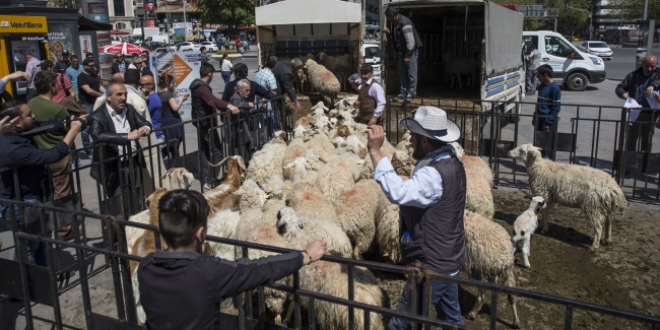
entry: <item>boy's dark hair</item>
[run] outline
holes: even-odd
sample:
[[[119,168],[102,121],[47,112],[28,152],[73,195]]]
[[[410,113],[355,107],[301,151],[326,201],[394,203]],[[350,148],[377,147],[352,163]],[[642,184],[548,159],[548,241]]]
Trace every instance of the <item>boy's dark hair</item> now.
[[[195,231],[200,227],[206,227],[210,209],[206,200],[202,194],[196,191],[190,190],[174,190],[163,195],[159,202],[159,231],[165,241],[171,249],[176,249],[189,246],[194,242]]]
[[[94,60],[93,59],[89,59],[85,58],[87,59],[83,60],[82,64],[84,65],[82,66],[87,66],[91,63],[94,63]]]
[[[266,59],[265,66],[265,67],[273,69],[277,64],[277,62],[278,60],[276,56],[270,56]]]
[[[205,46],[201,46],[203,47],[200,47],[200,52],[204,51],[205,49],[206,51],[206,47]]]
[[[0,118],[9,117],[8,120],[11,120],[17,117],[21,116],[22,112],[20,108],[24,103],[22,101],[18,100],[11,100],[13,101],[8,101],[0,105]]]
[[[124,74],[124,83],[130,85],[135,85],[139,84],[140,76],[140,71],[136,69],[127,69],[125,73]]]
[[[547,74],[551,79],[553,76],[553,70],[551,66],[547,64],[546,64],[539,66],[539,68],[537,69],[537,73],[542,74]]]
[[[70,58],[71,60],[76,59],[78,59],[78,56],[76,55],[71,55]]]
[[[398,15],[399,11],[398,8],[392,6],[388,6],[386,9],[384,14],[387,16],[394,16]]]
[[[44,94],[50,92],[51,85],[57,85],[56,78],[56,73],[52,71],[40,71],[35,75],[34,84],[36,89],[39,94]]]
[[[205,64],[203,64],[200,69],[200,77],[202,78],[207,77],[207,76],[215,71],[215,69],[212,64],[207,63]]]
[[[238,63],[233,66],[233,71],[236,77],[241,77],[239,78],[247,77],[248,73],[248,68],[246,64],[242,63]]]

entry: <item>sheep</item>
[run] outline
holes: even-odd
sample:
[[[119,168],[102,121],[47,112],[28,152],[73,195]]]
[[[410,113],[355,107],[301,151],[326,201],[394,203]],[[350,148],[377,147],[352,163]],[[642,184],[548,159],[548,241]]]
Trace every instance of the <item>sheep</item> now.
[[[294,161],[296,158],[304,156],[307,150],[306,142],[310,139],[308,134],[312,131],[307,130],[301,126],[297,126],[297,127],[294,131],[294,138],[289,144],[285,152],[281,162],[280,166],[284,167]],[[290,180],[286,173],[283,173],[285,180]]]
[[[347,146],[346,140],[345,138],[340,136],[335,136],[331,141],[333,145],[337,148],[343,148]]]
[[[307,60],[304,65],[303,68],[308,78],[313,89],[320,93],[325,104],[329,105],[333,105],[341,87],[339,82],[334,74],[323,66],[318,64],[312,60]]]
[[[481,176],[477,172],[467,169],[465,170],[466,180],[466,190],[465,209],[478,213],[491,220],[494,215],[495,211],[492,193],[489,183]]]
[[[302,182],[308,182],[312,183],[316,181],[317,175],[318,166],[305,157],[298,157],[292,162],[288,164],[284,167],[285,176],[289,178],[293,183]]]
[[[404,151],[411,155],[413,154],[413,147],[411,141],[411,135],[408,135],[408,136],[404,138],[396,145],[395,149],[398,150]]]
[[[360,178],[365,161],[363,157],[354,153],[346,151],[345,149],[338,149],[334,157],[329,160],[321,159],[326,165],[320,169],[316,181],[316,185],[325,196],[334,204],[337,200],[340,194],[346,189],[351,187]]]
[[[405,180],[410,178],[415,167],[415,163],[413,158],[405,151],[400,150],[396,150],[391,160],[392,167],[394,168],[396,173]]]
[[[465,267],[470,278],[482,281],[488,281],[508,286],[515,287],[514,261],[514,247],[508,234],[502,226],[476,213],[465,211],[464,218],[466,249],[468,258]],[[468,319],[474,320],[485,301],[485,289],[479,289],[476,303],[468,315]],[[509,294],[508,299],[513,311],[513,328],[520,328],[520,322],[517,314],[516,297]]]
[[[375,231],[375,218],[378,210],[380,199],[382,193],[379,184],[373,180],[361,180],[352,187],[344,191],[339,197],[336,203],[336,208],[337,218],[341,227],[351,240],[353,244],[353,258],[358,259],[362,259],[362,254],[369,249],[374,239]]]
[[[207,235],[220,237],[222,238],[237,239],[238,224],[240,220],[240,213],[238,209],[232,209],[228,210],[223,210],[209,216],[207,223]],[[233,245],[217,243],[218,242],[207,241],[206,244],[208,250],[206,254],[212,255],[226,260],[235,261],[235,246]]]
[[[354,73],[354,69],[351,67],[348,55],[336,56],[333,57],[329,56],[323,52],[321,52],[317,55],[319,59],[319,64],[324,66],[336,76],[341,86],[341,90],[345,90],[347,80],[350,75]]]
[[[262,149],[254,153],[247,169],[247,177],[255,180],[258,184],[263,185],[274,174],[282,175],[281,163],[287,148],[286,131],[277,131],[273,133],[273,139],[264,145]]]
[[[375,239],[378,250],[381,254],[389,263],[396,264],[400,263],[401,259],[400,244],[399,221],[399,205],[390,202],[382,191],[381,192],[380,201],[375,221],[376,230],[375,233]]]
[[[328,159],[336,149],[330,140],[327,135],[317,131],[309,142],[307,142],[307,149],[305,153],[305,157],[315,162],[319,161],[321,158]]]
[[[464,155],[464,150],[461,145],[455,142],[449,143],[455,148],[456,154],[461,160],[465,169],[469,169],[476,172],[486,180],[489,184],[492,189],[493,186],[493,174],[491,169],[489,165],[482,159],[480,157]]]
[[[294,126],[297,127],[302,127],[308,130],[312,130],[315,127],[316,119],[315,117],[311,115],[307,115],[300,118],[295,122]]]
[[[317,261],[300,269],[300,288],[345,299],[348,299],[348,285],[347,266],[333,262]],[[312,233],[313,229],[302,219],[297,212],[290,207],[286,207],[280,211],[277,224],[278,230],[284,239],[290,243],[291,248],[303,249],[305,243],[315,238]],[[382,303],[382,293],[376,279],[368,269],[361,267],[354,267],[354,301],[381,307]],[[348,329],[348,307],[319,300],[315,302],[315,312],[316,320],[321,329]],[[370,313],[371,329],[383,329],[382,318],[376,313]],[[362,329],[364,317],[362,310],[355,309],[355,325],[357,329]],[[301,299],[301,304],[304,308],[308,308],[308,299]],[[293,310],[290,304],[286,320],[290,320]],[[332,250],[329,242],[328,249]],[[336,250],[334,253],[339,254]]]
[[[330,202],[313,184],[303,183],[295,183],[293,189],[288,195],[285,201],[287,206],[295,210],[297,218],[304,224],[306,235],[310,240],[319,239],[326,241],[329,249],[337,251],[347,257],[351,255],[353,250],[350,240],[344,231],[341,229],[334,206]]]
[[[214,167],[218,167],[222,165],[226,162],[227,166],[225,177],[221,184],[210,190],[204,192],[203,194],[211,209],[211,213],[214,213],[223,210],[235,208],[239,206],[240,197],[241,196],[233,193],[241,187],[241,179],[245,176],[246,168],[242,156],[230,156],[215,164],[209,164]]]
[[[540,210],[545,208],[545,200],[540,196],[534,196],[528,209],[518,216],[513,225],[513,236],[511,239],[512,243],[516,248],[518,240],[523,240],[523,246],[522,250],[524,259],[524,266],[529,269],[530,265],[528,259],[530,252],[530,246],[531,238],[538,225],[538,214]]]
[[[542,232],[547,232],[548,224],[555,204],[571,207],[580,208],[594,229],[595,233],[593,242],[589,250],[594,251],[598,248],[601,241],[605,244],[611,243],[611,227],[615,211],[624,213],[629,205],[620,187],[612,177],[605,172],[591,167],[558,163],[547,159],[543,159],[539,148],[535,147],[531,144],[525,144],[512,150],[508,153],[509,157],[523,161],[528,171],[528,182],[532,195],[543,197],[548,206],[543,210],[542,224]],[[601,232],[605,224],[605,234]]]
[[[163,186],[170,190],[184,189],[188,190],[192,185],[193,180],[194,182],[194,175],[188,171],[184,168],[169,168],[166,172],[160,179],[167,179]]]

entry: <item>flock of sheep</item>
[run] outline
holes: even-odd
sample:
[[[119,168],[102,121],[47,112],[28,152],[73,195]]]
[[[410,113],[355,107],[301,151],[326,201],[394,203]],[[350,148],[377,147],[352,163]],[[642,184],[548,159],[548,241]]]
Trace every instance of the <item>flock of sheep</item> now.
[[[399,249],[399,207],[389,202],[372,176],[374,167],[367,153],[366,126],[353,122],[354,110],[342,106],[341,100],[331,113],[321,103],[314,107],[312,114],[297,121],[292,140],[285,131],[275,132],[271,141],[255,154],[247,168],[239,156],[229,157],[214,166],[227,164],[223,184],[203,193],[212,209],[208,219],[208,235],[300,250],[309,242],[316,239],[324,240],[334,254],[349,258],[361,259],[365,256],[375,256],[375,260],[398,264],[401,257]],[[525,266],[529,266],[529,239],[536,227],[537,215],[540,209],[551,211],[553,204],[582,208],[595,228],[594,249],[602,238],[607,243],[610,239],[611,218],[616,210],[625,210],[627,203],[617,184],[604,172],[587,167],[562,164],[541,158],[538,149],[530,145],[524,145],[511,151],[510,156],[524,161],[528,169],[531,190],[534,197],[529,208],[514,223],[514,238],[500,225],[493,221],[494,207],[492,192],[493,175],[489,167],[481,158],[464,155],[460,145],[453,144],[466,169],[467,185],[465,224],[468,261],[464,269],[470,278],[515,286],[514,265],[515,242],[523,238]],[[304,266],[300,272],[300,288],[341,298],[348,299],[348,277],[345,265],[323,261]],[[383,306],[382,291],[375,276],[366,268],[355,267],[354,298],[357,302],[377,306]],[[415,165],[409,136],[404,136],[404,140],[395,146],[386,141],[381,150],[404,180],[409,178]],[[344,306],[317,300],[314,311],[320,329],[348,329],[348,309]],[[274,323],[281,324],[290,320],[293,305],[289,293],[265,287],[265,304],[274,315]],[[154,233],[133,227],[126,227],[129,254],[144,256],[156,250]],[[243,257],[256,258],[267,256],[273,253],[253,249],[244,257],[242,249],[226,244],[206,242],[204,253],[231,260]],[[148,198],[149,209],[132,216],[129,220],[156,225],[158,220],[157,200],[169,189],[160,188]],[[171,169],[166,175],[171,189],[189,189],[193,176],[183,169]],[[475,305],[467,317],[474,319],[484,303],[485,291],[480,291]],[[380,314],[370,313],[370,324],[375,330],[384,328]],[[131,266],[136,303],[140,306],[135,263]],[[513,312],[513,327],[519,326],[515,297],[508,295]],[[362,329],[364,312],[355,309],[356,328]],[[278,283],[291,286],[294,280],[289,276]],[[301,298],[302,307],[306,308],[308,301]],[[139,311],[140,321],[144,322],[144,313]],[[601,236],[601,228],[604,223],[606,233]],[[543,220],[543,228],[547,230],[547,222]]]

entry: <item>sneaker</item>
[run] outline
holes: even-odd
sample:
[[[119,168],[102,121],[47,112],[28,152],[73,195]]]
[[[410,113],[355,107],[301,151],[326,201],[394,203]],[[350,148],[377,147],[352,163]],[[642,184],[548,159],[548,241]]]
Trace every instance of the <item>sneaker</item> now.
[[[406,96],[406,100],[408,101],[412,101],[416,96],[413,94],[409,94]]]
[[[400,93],[397,97],[397,99],[402,100],[404,100],[406,98],[406,94],[402,93]]]

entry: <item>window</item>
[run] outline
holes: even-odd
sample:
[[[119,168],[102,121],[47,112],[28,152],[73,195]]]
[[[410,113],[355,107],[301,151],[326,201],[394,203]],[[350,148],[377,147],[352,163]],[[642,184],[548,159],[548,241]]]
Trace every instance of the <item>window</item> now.
[[[590,44],[589,42],[589,47],[594,48],[608,48],[606,47],[608,46],[601,42],[591,42]]]
[[[122,22],[118,22],[116,23],[115,24],[115,29],[122,30],[126,28],[126,24]]]
[[[574,52],[573,48],[566,42],[560,38],[552,36],[545,36],[545,46],[546,52],[550,55],[567,58]]]
[[[527,49],[527,53],[531,52],[531,45],[534,45],[538,50],[538,36],[523,36],[523,47],[524,45]]]
[[[114,15],[117,16],[126,16],[124,0],[113,0]]]

